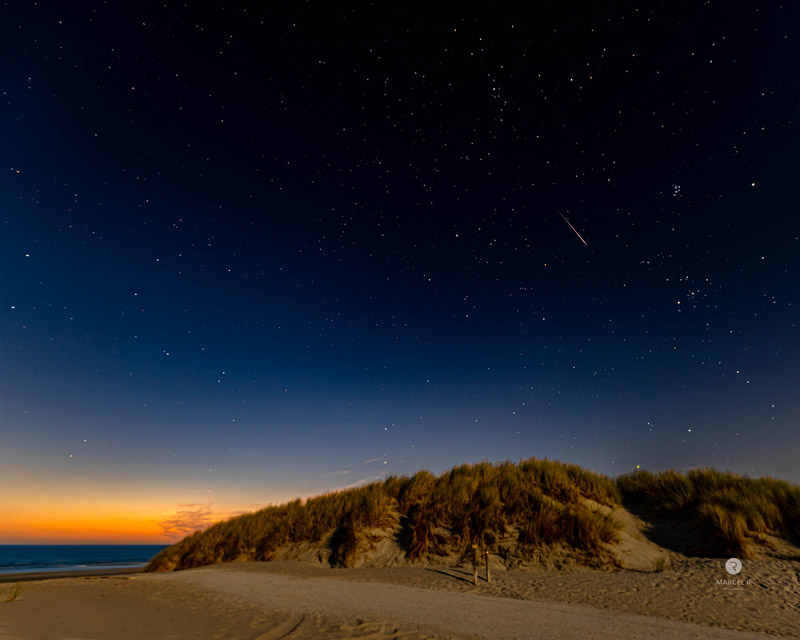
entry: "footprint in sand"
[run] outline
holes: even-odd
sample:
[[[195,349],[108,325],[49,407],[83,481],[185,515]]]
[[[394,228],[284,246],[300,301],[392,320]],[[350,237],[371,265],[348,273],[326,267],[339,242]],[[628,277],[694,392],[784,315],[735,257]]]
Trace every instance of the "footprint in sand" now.
[[[339,626],[339,630],[343,632],[342,638],[354,638],[360,640],[391,640],[400,639],[415,640],[424,638],[417,633],[412,631],[402,632],[393,625],[382,623],[367,623],[359,621],[355,626],[351,626],[344,624]]]

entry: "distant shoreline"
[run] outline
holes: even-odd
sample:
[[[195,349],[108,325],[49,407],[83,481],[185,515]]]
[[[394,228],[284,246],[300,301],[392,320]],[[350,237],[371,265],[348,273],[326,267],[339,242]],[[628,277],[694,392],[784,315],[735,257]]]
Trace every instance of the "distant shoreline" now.
[[[79,570],[51,571],[14,573],[0,573],[0,584],[5,583],[13,583],[54,579],[61,578],[92,577],[101,577],[127,575],[142,573],[144,566],[120,568],[103,568]]]

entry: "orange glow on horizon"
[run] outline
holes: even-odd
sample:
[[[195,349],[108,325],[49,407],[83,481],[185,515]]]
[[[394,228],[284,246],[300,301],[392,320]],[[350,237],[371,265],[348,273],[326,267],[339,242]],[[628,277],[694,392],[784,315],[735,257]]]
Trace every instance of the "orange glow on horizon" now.
[[[134,516],[113,516],[49,514],[38,514],[22,518],[13,517],[5,519],[0,528],[0,543],[21,544],[172,544],[183,536],[167,536],[159,524],[162,518]]]
[[[215,492],[212,497],[206,490],[141,487],[132,480],[115,477],[105,481],[96,477],[78,479],[60,474],[38,474],[27,468],[14,469],[13,465],[10,469],[18,486],[5,494],[0,522],[0,544],[172,544],[197,530],[233,516],[254,511],[270,504],[281,504],[297,495],[321,493],[316,488],[304,490],[293,487],[274,490],[266,502],[261,488],[238,488]]]
[[[172,511],[157,512],[143,505],[94,505],[90,508],[85,505],[60,506],[47,508],[16,505],[5,513],[0,523],[0,544],[159,544],[168,545],[180,540],[197,529],[203,529],[211,524],[242,512],[212,512],[209,507],[206,520],[196,522],[184,521],[177,527],[168,525],[175,522],[176,513]]]

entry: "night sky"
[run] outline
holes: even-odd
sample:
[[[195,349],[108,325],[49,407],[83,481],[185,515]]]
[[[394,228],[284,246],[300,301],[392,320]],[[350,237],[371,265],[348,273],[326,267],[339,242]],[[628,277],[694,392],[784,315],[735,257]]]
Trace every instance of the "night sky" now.
[[[12,3],[0,6],[0,189],[0,483],[2,495],[0,542],[168,542],[218,517],[423,468],[438,472],[463,462],[541,457],[570,461],[610,475],[645,469],[710,467],[800,481],[800,401],[798,173],[800,62],[798,7],[767,2],[536,3],[537,13],[524,14],[510,3],[478,8],[331,2],[236,3],[130,2]]]

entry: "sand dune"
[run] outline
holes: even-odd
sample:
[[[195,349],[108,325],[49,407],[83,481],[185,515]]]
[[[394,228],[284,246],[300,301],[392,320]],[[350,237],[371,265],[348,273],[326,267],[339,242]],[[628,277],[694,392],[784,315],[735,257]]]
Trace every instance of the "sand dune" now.
[[[718,561],[696,560],[660,573],[625,571],[500,571],[490,584],[471,585],[471,571],[452,566],[336,569],[296,562],[227,564],[181,572],[123,577],[61,579],[29,583],[18,601],[0,605],[0,637],[4,640],[74,638],[92,639],[141,638],[220,638],[257,640],[331,638],[493,638],[507,640],[518,638],[749,638],[800,637],[800,613],[797,562],[755,561],[747,564],[751,584],[738,590],[715,586],[722,570]]]

